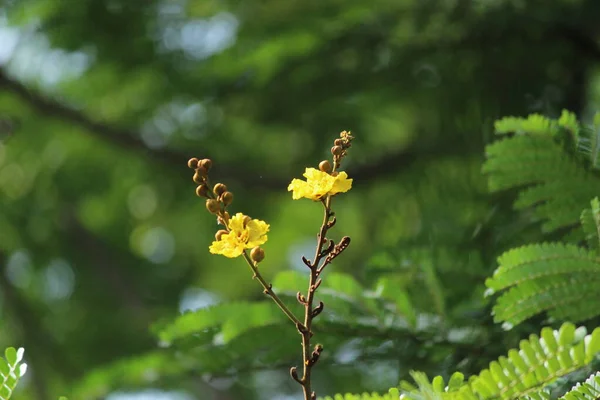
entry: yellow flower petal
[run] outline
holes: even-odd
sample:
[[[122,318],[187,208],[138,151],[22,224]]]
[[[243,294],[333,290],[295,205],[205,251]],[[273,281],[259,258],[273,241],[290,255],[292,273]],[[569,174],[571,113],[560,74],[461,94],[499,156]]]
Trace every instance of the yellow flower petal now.
[[[313,200],[319,200],[327,195],[333,195],[350,190],[352,183],[352,179],[348,179],[346,172],[341,172],[335,177],[325,172],[312,168],[306,168],[305,173],[302,175],[306,178],[306,182],[295,178],[288,186],[288,191],[292,191],[292,199],[307,198]]]
[[[247,226],[248,232],[249,230],[248,240],[246,244],[246,248],[252,248],[263,244],[268,240],[267,234],[270,226],[266,222],[259,220],[254,219],[248,222]]]
[[[348,176],[346,172],[341,172],[334,178],[336,178],[332,188],[330,192],[331,195],[334,195],[338,193],[343,193],[348,191],[352,188],[353,179],[348,179]]]
[[[299,199],[305,197],[309,197],[310,188],[306,182],[299,179],[293,179],[291,183],[290,183],[288,187],[288,191],[292,191],[292,197],[294,200]]]
[[[230,218],[228,225],[228,228],[232,231],[236,232],[240,232],[244,230],[244,220],[246,216],[242,213],[237,212],[234,216]]]
[[[209,250],[212,254],[216,254],[223,255],[229,258],[233,258],[237,257],[241,255],[244,249],[244,243],[238,240],[236,235],[232,233],[228,233],[230,234],[223,235],[219,241],[214,241],[209,248]]]

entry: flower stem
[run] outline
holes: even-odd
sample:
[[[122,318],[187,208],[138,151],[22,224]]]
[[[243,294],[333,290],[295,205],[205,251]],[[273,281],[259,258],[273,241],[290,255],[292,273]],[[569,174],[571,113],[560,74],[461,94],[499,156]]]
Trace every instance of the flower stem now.
[[[297,326],[302,324],[301,322],[284,303],[277,295],[272,289],[272,285],[268,283],[262,276],[259,271],[257,267],[248,255],[245,249],[243,253],[244,258],[247,262],[253,272],[253,276],[260,282],[264,289],[264,293],[270,296],[288,318]]]
[[[305,400],[316,400],[316,393],[312,391],[311,384],[311,370],[316,361],[313,357],[310,340],[313,334],[311,329],[314,316],[313,309],[314,295],[320,283],[319,276],[321,272],[319,265],[323,256],[323,246],[326,242],[326,235],[330,226],[329,222],[332,215],[331,208],[331,196],[329,196],[323,201],[324,211],[323,223],[320,228],[317,238],[317,244],[314,258],[310,268],[310,279],[305,304],[304,329],[301,333],[302,337],[303,359],[303,374],[301,383]]]

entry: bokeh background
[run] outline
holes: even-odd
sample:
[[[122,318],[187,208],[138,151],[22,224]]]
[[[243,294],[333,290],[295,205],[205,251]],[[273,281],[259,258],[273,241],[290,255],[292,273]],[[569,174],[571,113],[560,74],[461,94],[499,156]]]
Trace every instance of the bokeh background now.
[[[229,301],[263,299],[244,262],[210,255],[207,249],[218,226],[195,194],[187,159],[193,156],[213,159],[212,179],[226,182],[235,195],[233,208],[271,223],[264,273],[270,280],[278,271],[298,268],[300,254],[310,254],[321,217],[319,206],[308,201],[292,201],[286,188],[289,181],[327,156],[332,140],[343,130],[351,130],[356,138],[346,166],[355,188],[336,203],[338,219],[335,234],[352,236],[352,245],[335,267],[372,289],[371,273],[381,267],[408,272],[397,288],[412,294],[418,313],[433,309],[446,326],[478,326],[485,334],[460,348],[424,347],[414,336],[392,360],[379,353],[357,360],[356,349],[348,348],[333,366],[323,365],[318,394],[388,389],[411,369],[472,371],[502,349],[483,294],[483,280],[495,269],[495,256],[517,242],[540,239],[539,230],[530,229],[532,217],[511,212],[511,193],[490,196],[481,169],[485,144],[493,140],[493,121],[502,116],[538,112],[555,117],[564,107],[586,117],[599,108],[600,4],[597,0],[520,1],[516,0],[242,0],[5,0],[0,3],[0,345],[24,346],[30,370],[18,394],[23,399],[51,399],[74,393],[92,372],[160,347],[150,327],[181,312]],[[297,389],[281,368],[215,373],[192,369],[165,378],[159,373],[127,385],[108,380],[100,383],[103,399],[297,399]]]

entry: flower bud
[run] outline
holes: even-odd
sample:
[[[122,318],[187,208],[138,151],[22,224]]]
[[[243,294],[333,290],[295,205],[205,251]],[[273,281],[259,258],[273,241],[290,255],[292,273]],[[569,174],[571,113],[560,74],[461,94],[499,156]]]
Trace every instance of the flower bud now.
[[[194,158],[189,159],[187,164],[190,169],[196,169],[198,165],[198,159],[194,157]]]
[[[226,185],[221,183],[218,183],[214,186],[213,191],[217,196],[223,195],[222,194],[227,191],[227,189]]]
[[[331,171],[331,165],[329,161],[328,160],[324,160],[319,163],[319,170],[327,173]]]
[[[213,199],[208,199],[207,198],[206,205],[207,210],[213,214],[217,214],[220,210],[220,204],[217,200]]]
[[[208,188],[205,184],[201,184],[203,185],[199,185],[196,189],[196,192],[197,196],[202,197],[208,197]]]
[[[335,139],[334,141],[334,145],[337,146],[342,146],[343,144],[343,140],[338,138],[339,139]]]
[[[197,168],[196,167],[196,172],[197,172],[201,175],[205,177],[207,176],[208,172],[208,170],[206,168],[199,164]]]
[[[343,149],[341,146],[336,146],[338,145],[331,147],[331,153],[336,156],[338,156],[342,153]]]
[[[244,216],[243,222],[243,226],[246,227],[251,220],[252,220],[251,217],[247,216]]]
[[[204,178],[202,174],[197,171],[199,170],[196,170],[193,177],[193,181],[198,184],[202,184],[204,182]]]
[[[257,263],[261,262],[264,258],[265,257],[265,253],[263,249],[262,248],[257,246],[258,247],[254,247],[251,251],[250,256],[253,261]]]
[[[200,161],[199,164],[200,165],[207,170],[207,171],[211,169],[212,165],[212,160],[208,159],[204,159]]]
[[[225,230],[221,229],[216,232],[215,237],[216,241],[220,241],[223,235],[228,234],[229,232]]]
[[[230,205],[232,203],[233,199],[233,195],[231,192],[227,191],[221,195],[221,200],[224,204],[226,206]]]

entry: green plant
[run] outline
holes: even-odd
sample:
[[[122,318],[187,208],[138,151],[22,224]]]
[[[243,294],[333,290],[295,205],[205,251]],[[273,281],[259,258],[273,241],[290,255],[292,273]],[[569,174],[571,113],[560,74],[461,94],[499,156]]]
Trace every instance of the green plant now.
[[[491,190],[517,189],[518,195],[514,205],[518,209],[531,209],[546,233],[556,232],[563,238],[562,242],[530,244],[507,251],[498,258],[499,267],[486,282],[489,296],[501,292],[493,311],[495,320],[512,326],[544,311],[553,319],[579,322],[600,314],[596,305],[600,297],[596,290],[600,268],[599,240],[600,224],[599,202],[597,197],[600,179],[597,173],[599,149],[600,119],[596,117],[593,125],[589,127],[580,125],[573,114],[564,111],[560,119],[554,120],[535,115],[526,119],[506,118],[496,122],[496,131],[503,136],[514,131],[515,134],[489,146],[487,150],[488,159],[483,168],[489,176]]]
[[[501,292],[493,309],[494,319],[508,329],[538,314],[546,312],[552,321],[583,321],[599,315],[597,286],[600,267],[600,203],[597,196],[600,180],[597,173],[600,137],[600,116],[595,116],[593,126],[581,125],[572,113],[564,111],[559,119],[555,120],[534,114],[526,118],[505,118],[496,122],[496,132],[501,135],[512,135],[488,146],[484,172],[488,174],[491,191],[514,189],[518,192],[514,207],[519,210],[533,210],[532,222],[541,224],[542,232],[558,234],[562,241],[524,245],[507,251],[498,258],[498,267],[486,283],[488,297]],[[598,399],[598,375],[594,372],[590,375],[590,366],[600,351],[600,327],[590,335],[584,336],[585,328],[576,329],[571,323],[565,323],[557,332],[545,327],[539,337],[534,335],[520,343],[520,350],[510,350],[507,356],[490,363],[489,367],[465,382],[462,373],[455,373],[446,384],[440,375],[430,382],[422,373],[413,373],[418,388],[406,382],[402,384],[405,398],[418,399],[554,399],[558,397],[552,390],[558,380],[577,371],[588,370],[588,378],[563,395],[559,399]]]

